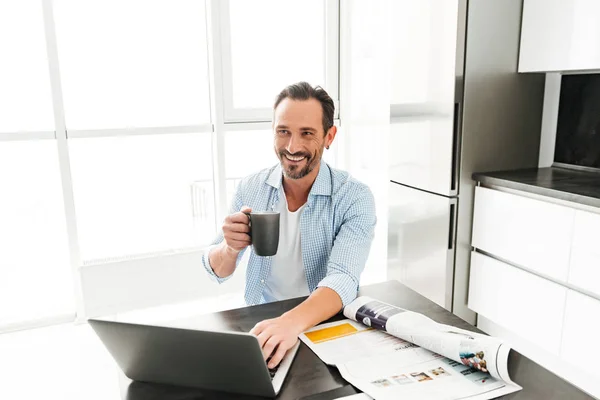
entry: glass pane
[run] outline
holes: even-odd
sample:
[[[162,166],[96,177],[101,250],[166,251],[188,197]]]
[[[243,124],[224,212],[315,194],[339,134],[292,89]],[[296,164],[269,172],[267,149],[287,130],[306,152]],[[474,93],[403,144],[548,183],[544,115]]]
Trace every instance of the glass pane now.
[[[233,101],[234,108],[248,108],[271,107],[276,96],[285,86],[300,81],[306,81],[314,85],[325,85],[325,0],[230,0],[230,9]]]
[[[42,3],[38,0],[0,1],[0,52],[2,60],[0,64],[0,132],[54,130],[54,125],[47,57],[42,10]]]
[[[273,132],[270,128],[269,130],[237,131],[225,132],[225,167],[227,183],[227,197],[229,203],[232,198],[234,190],[241,178],[277,164],[278,160],[274,150]]]
[[[96,1],[88,0],[55,0],[55,9],[57,36],[65,105],[67,128],[107,128],[188,125],[207,123],[210,116],[208,86],[206,29],[204,1],[192,0],[171,1],[115,0]]]
[[[211,137],[209,133],[159,135],[73,139],[69,140],[75,201],[82,258],[86,260],[164,251],[172,249],[201,246],[208,243],[215,235],[215,224],[211,150]]]
[[[0,185],[2,192],[0,199],[0,325],[19,322],[67,313],[75,313],[73,282],[73,277],[69,256],[64,209],[56,146],[54,141],[0,142]]]
[[[423,0],[419,1],[399,0],[392,2],[392,17],[394,21],[392,25],[392,104],[433,103],[453,103],[454,99],[455,59],[458,10],[458,0]]]

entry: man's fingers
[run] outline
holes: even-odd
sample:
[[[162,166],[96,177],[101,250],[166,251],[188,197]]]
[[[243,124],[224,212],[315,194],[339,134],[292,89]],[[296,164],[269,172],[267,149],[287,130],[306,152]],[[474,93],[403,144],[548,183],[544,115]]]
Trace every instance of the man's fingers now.
[[[249,213],[253,211],[252,210],[250,207],[246,206],[242,206],[240,210],[240,212],[244,213],[247,212]]]
[[[263,349],[264,347],[264,346],[270,337],[271,336],[264,331],[259,334],[255,336],[257,337],[259,344],[260,348]]]
[[[288,348],[285,344],[285,342],[281,342],[278,346],[276,351],[269,362],[268,367],[269,368],[271,369],[277,366],[281,361],[285,355],[288,349]]]
[[[256,336],[260,334],[264,330],[265,326],[265,321],[260,321],[262,322],[257,323],[250,331],[249,333]]]
[[[232,221],[247,224],[249,223],[249,216],[244,213],[251,213],[252,209],[251,208],[243,205],[239,212],[231,215],[232,219]]]
[[[233,240],[237,241],[246,242],[250,243],[251,241],[250,237],[248,234],[239,232],[225,232],[224,236],[227,241]]]
[[[250,230],[249,226],[247,223],[233,222],[225,225],[225,229],[226,229],[232,232],[248,233]]]
[[[265,343],[262,347],[263,355],[264,359],[266,360],[273,354],[275,350],[280,344],[281,340],[279,337],[275,336],[270,336],[270,337]]]
[[[249,216],[240,212],[228,216],[225,221],[225,225],[238,224],[242,224],[248,226],[250,222]]]

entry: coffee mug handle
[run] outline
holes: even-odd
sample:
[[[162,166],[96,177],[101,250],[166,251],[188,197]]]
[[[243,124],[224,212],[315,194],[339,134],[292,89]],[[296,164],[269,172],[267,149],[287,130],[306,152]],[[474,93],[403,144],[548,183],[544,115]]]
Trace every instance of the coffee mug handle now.
[[[249,221],[248,225],[250,229],[250,232],[249,230],[248,235],[249,235],[251,239],[252,238],[251,229],[252,231],[251,227],[252,229],[251,214],[248,212],[242,212],[248,217]]]

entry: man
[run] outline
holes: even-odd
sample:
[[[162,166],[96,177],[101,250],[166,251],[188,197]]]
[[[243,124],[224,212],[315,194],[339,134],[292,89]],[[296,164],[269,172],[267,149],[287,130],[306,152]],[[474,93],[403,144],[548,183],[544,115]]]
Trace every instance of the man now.
[[[222,230],[203,260],[204,267],[213,278],[221,283],[232,275],[251,242],[249,235],[249,218],[243,212],[272,210],[280,212],[280,237],[277,255],[270,257],[259,257],[251,250],[247,267],[245,298],[249,305],[302,296],[310,296],[295,308],[277,318],[260,322],[249,332],[256,335],[262,348],[265,359],[270,357],[269,368],[275,367],[296,341],[299,334],[336,314],[356,297],[360,278],[370,249],[376,222],[374,199],[368,187],[352,178],[347,173],[330,168],[322,159],[323,152],[331,146],[337,132],[333,124],[334,102],[321,87],[312,88],[306,81],[284,88],[276,99],[273,118],[274,148],[279,160],[279,165],[242,179],[234,195],[230,214],[224,221]]]

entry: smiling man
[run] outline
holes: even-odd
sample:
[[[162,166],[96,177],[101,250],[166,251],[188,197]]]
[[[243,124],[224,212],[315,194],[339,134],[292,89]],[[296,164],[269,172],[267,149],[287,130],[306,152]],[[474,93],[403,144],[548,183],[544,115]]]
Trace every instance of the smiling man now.
[[[323,152],[331,146],[337,132],[333,124],[334,104],[327,92],[319,87],[314,88],[304,81],[287,87],[278,95],[274,105],[273,131],[275,152],[279,159],[278,165],[243,179],[237,188],[232,202],[231,213],[224,221],[221,232],[203,259],[204,268],[220,283],[232,275],[246,250],[250,251],[246,277],[245,300],[250,305],[303,296],[309,297],[295,308],[277,318],[260,322],[250,331],[258,337],[265,359],[271,357],[269,368],[276,366],[295,343],[299,334],[336,314],[357,296],[360,276],[364,268],[373,238],[376,221],[374,200],[371,192],[367,186],[350,177],[348,173],[332,168],[322,160]],[[257,256],[252,249],[247,216],[242,212],[271,210],[280,212],[280,236],[277,254],[271,257]]]

